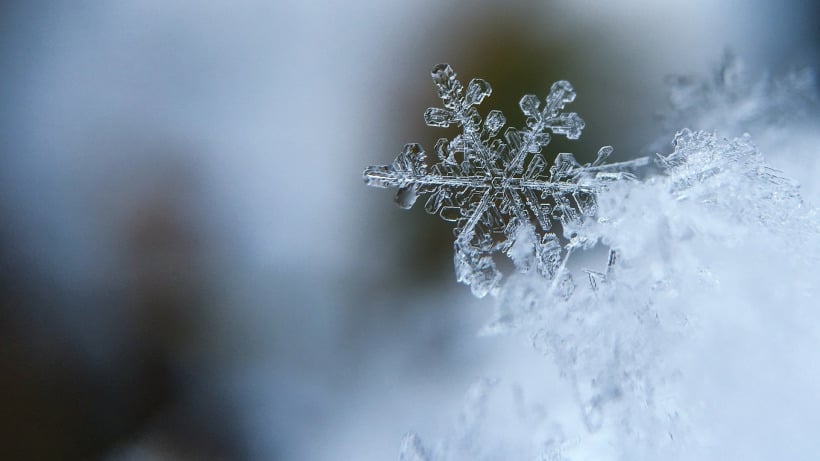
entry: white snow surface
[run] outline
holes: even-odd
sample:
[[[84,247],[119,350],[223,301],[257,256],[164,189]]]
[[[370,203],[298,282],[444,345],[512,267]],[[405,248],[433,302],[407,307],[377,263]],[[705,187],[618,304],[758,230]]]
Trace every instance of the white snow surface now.
[[[468,398],[469,423],[439,443],[426,446],[413,435],[405,441],[403,459],[447,460],[488,459],[611,460],[666,459],[814,459],[820,451],[820,365],[812,358],[820,343],[817,264],[820,259],[820,222],[817,211],[802,200],[793,184],[771,173],[747,137],[728,141],[711,133],[683,131],[676,139],[676,152],[664,158],[670,164],[664,176],[612,188],[599,196],[599,219],[573,229],[578,235],[619,250],[616,265],[593,287],[578,277],[575,290],[568,299],[556,293],[550,281],[532,273],[511,278],[502,289],[495,318],[484,330],[487,334],[510,333],[529,340],[545,357],[533,359],[516,372],[508,371],[479,398]],[[559,376],[563,386],[533,376],[545,372]],[[512,391],[516,397],[512,403],[503,395]]]

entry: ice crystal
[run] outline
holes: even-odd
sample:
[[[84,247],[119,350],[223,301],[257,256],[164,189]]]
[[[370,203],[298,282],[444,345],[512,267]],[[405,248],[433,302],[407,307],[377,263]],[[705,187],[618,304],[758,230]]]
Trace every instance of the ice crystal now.
[[[364,181],[372,187],[397,188],[396,203],[403,208],[411,208],[419,197],[426,196],[425,210],[455,224],[454,261],[458,281],[469,285],[475,295],[482,297],[498,288],[501,275],[492,257],[496,253],[507,253],[522,271],[534,269],[543,276],[553,279],[560,275],[564,254],[578,242],[571,242],[563,246],[555,230],[559,224],[564,228],[596,213],[596,194],[614,180],[632,178],[629,169],[646,164],[646,159],[610,164],[604,162],[613,150],[609,145],[600,149],[596,160],[590,164],[580,164],[571,153],[558,153],[550,167],[542,151],[550,142],[552,134],[578,140],[584,127],[584,121],[574,112],[564,112],[564,107],[575,100],[576,93],[568,81],[555,81],[543,103],[536,95],[524,95],[518,104],[526,117],[526,128],[509,127],[500,135],[507,119],[501,111],[492,110],[482,119],[476,106],[492,93],[491,85],[483,79],[472,79],[465,88],[449,64],[438,64],[431,73],[443,106],[426,109],[424,116],[427,126],[440,127],[459,126],[462,132],[453,139],[441,138],[435,144],[436,163],[428,167],[425,150],[417,143],[408,143],[391,165],[371,166],[364,171]],[[527,246],[514,244],[523,236],[527,237]]]
[[[649,151],[661,151],[669,140],[667,134],[685,127],[694,130],[717,131],[721,136],[738,137],[752,132],[755,142],[766,155],[769,162],[781,169],[791,178],[801,182],[803,196],[816,202],[820,196],[820,190],[815,179],[820,175],[820,164],[815,153],[819,137],[816,128],[817,104],[818,98],[815,72],[809,68],[796,68],[780,73],[757,72],[747,67],[739,57],[727,52],[720,63],[707,75],[672,76],[667,79],[667,105],[659,116],[663,126],[663,134],[656,138]],[[802,161],[794,162],[799,157]]]

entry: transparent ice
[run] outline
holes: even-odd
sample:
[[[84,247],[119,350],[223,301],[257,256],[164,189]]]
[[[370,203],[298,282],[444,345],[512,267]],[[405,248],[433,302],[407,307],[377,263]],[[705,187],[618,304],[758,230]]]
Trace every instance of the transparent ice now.
[[[411,208],[419,197],[426,195],[425,210],[455,224],[455,268],[458,281],[469,285],[476,296],[481,297],[498,289],[501,275],[493,259],[495,253],[507,253],[523,271],[533,269],[551,279],[560,274],[565,256],[578,242],[572,242],[564,249],[556,233],[556,224],[567,226],[596,213],[596,196],[609,182],[632,178],[629,170],[649,163],[646,158],[620,163],[604,163],[613,150],[609,145],[601,148],[594,163],[581,165],[571,153],[558,153],[550,165],[542,150],[549,145],[552,135],[562,135],[570,139],[579,139],[585,123],[576,113],[562,111],[577,95],[568,81],[555,81],[543,103],[536,95],[524,95],[518,104],[527,118],[525,128],[509,127],[500,134],[507,120],[501,111],[492,110],[482,119],[476,106],[492,93],[491,85],[483,79],[472,79],[465,89],[448,63],[434,66],[431,74],[443,106],[427,109],[424,116],[427,125],[435,127],[459,126],[463,132],[452,139],[440,138],[435,145],[435,163],[428,167],[425,150],[417,143],[408,143],[392,164],[367,168],[362,176],[369,186],[398,189],[395,202],[402,208]],[[537,234],[523,250],[515,245],[517,239],[533,232]]]
[[[820,140],[820,133],[817,129],[818,90],[815,70],[807,67],[796,67],[778,72],[761,72],[746,65],[742,59],[728,51],[708,74],[675,75],[667,78],[667,105],[659,116],[663,130],[650,149],[655,152],[665,149],[669,139],[669,134],[685,127],[694,130],[717,131],[721,136],[736,137],[749,133],[754,135],[755,144],[765,153],[769,163],[784,171],[787,176],[800,182],[803,196],[817,202],[820,198],[820,183],[814,179],[820,176],[820,161],[815,153]]]

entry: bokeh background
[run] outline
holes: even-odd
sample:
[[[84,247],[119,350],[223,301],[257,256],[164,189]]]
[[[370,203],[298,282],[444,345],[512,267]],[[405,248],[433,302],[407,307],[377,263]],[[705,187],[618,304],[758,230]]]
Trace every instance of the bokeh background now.
[[[406,141],[419,141],[429,148],[445,131],[425,128],[420,114],[437,101],[428,70],[438,62],[450,62],[465,80],[477,76],[491,81],[495,92],[485,106],[501,109],[518,125],[516,102],[525,93],[545,94],[553,80],[570,79],[580,96],[572,106],[588,123],[582,141],[554,145],[584,158],[606,143],[614,146],[618,160],[644,154],[660,134],[656,114],[665,107],[664,77],[670,74],[708,74],[730,48],[752,68],[776,71],[820,63],[816,17],[820,10],[813,1],[480,1],[158,1],[6,1],[0,3],[0,434],[3,459],[208,460],[396,460],[402,434],[411,429],[433,434],[446,427],[464,391],[492,365],[511,361],[508,339],[475,337],[493,302],[475,299],[453,277],[450,227],[418,210],[403,212],[393,205],[390,192],[365,188],[360,175],[366,165],[390,163]]]

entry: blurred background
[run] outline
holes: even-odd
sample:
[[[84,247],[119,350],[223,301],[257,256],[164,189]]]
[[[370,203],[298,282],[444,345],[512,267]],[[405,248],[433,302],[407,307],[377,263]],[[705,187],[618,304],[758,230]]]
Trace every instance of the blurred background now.
[[[493,302],[472,298],[467,287],[454,283],[451,227],[415,209],[407,213],[394,206],[390,192],[365,188],[360,174],[367,165],[390,163],[406,141],[419,141],[429,150],[447,131],[424,127],[422,112],[437,102],[428,70],[438,62],[450,62],[465,82],[474,76],[490,80],[495,92],[481,109],[502,108],[513,126],[523,123],[516,102],[525,92],[544,96],[555,79],[570,79],[580,96],[571,107],[587,121],[584,137],[575,143],[555,142],[555,149],[590,159],[601,145],[613,144],[617,160],[642,155],[660,133],[655,115],[665,107],[664,77],[670,74],[708,74],[730,48],[753,68],[778,70],[820,63],[814,1],[496,1],[172,1],[5,1],[0,4],[0,432],[4,459],[213,460],[396,460],[402,434],[411,429],[433,434],[445,426],[469,384],[498,368],[509,356],[508,339],[475,337]]]

